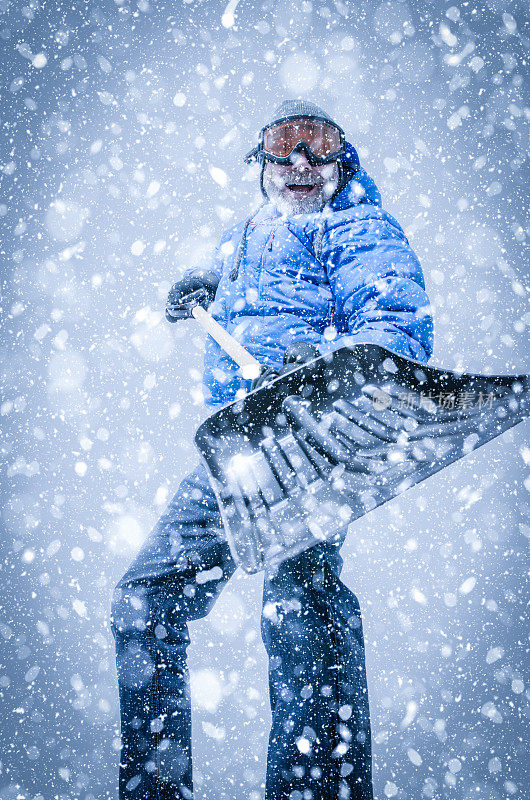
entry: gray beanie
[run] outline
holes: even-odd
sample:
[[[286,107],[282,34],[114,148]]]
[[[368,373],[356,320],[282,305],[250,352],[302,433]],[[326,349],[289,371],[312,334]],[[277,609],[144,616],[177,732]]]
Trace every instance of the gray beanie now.
[[[338,127],[337,123],[321,108],[317,105],[309,101],[301,100],[285,100],[274,111],[272,119],[264,124],[263,128],[271,125],[283,119],[302,117],[304,116],[321,118],[332,123]]]

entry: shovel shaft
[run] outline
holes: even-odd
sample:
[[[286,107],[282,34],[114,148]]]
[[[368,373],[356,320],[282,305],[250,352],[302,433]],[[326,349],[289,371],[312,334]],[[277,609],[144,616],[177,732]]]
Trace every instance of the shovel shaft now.
[[[244,378],[251,379],[258,377],[261,373],[262,369],[260,362],[256,359],[200,305],[196,305],[191,312],[196,321],[200,323],[205,330],[240,367]]]

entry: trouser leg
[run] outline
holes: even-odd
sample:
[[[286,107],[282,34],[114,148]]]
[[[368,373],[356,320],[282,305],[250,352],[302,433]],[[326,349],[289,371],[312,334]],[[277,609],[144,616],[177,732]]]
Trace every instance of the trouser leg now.
[[[342,562],[337,546],[323,544],[306,551],[299,556],[281,563],[275,575],[265,575],[263,599],[262,636],[269,658],[269,681],[272,718],[267,767],[266,800],[372,800],[371,755],[370,727],[361,616],[357,598],[339,579]]]
[[[183,481],[168,508],[149,536],[135,559],[114,590],[111,612],[111,626],[115,638],[121,721],[122,746],[119,771],[119,800],[189,800],[193,797],[191,750],[191,704],[186,649],[190,641],[187,622],[207,615],[223,587],[236,568],[224,539],[219,511],[203,467],[199,468]]]

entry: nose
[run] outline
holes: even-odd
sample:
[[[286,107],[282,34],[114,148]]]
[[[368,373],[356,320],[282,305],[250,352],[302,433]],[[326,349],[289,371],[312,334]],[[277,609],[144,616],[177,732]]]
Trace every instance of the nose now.
[[[291,160],[294,166],[299,167],[311,167],[311,165],[307,158],[307,157],[304,151],[299,151],[291,154]]]

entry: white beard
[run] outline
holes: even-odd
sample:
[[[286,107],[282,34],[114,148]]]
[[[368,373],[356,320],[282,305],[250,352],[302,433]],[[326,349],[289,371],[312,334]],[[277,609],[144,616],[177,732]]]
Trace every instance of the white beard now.
[[[330,168],[322,171],[321,176],[324,180],[317,195],[306,198],[298,198],[286,195],[284,191],[286,183],[293,182],[293,177],[302,178],[303,172],[296,173],[288,177],[269,173],[266,168],[263,177],[264,188],[270,200],[282,215],[289,216],[320,211],[325,204],[334,194],[338,186],[338,169],[336,161],[324,166]]]

